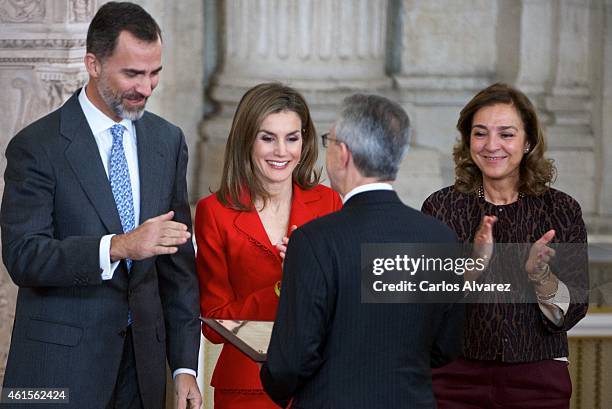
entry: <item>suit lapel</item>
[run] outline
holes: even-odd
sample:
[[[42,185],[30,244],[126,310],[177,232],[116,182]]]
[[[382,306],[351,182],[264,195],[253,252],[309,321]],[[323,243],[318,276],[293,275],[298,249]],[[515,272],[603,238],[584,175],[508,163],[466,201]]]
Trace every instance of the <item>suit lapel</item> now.
[[[236,228],[248,236],[249,240],[255,245],[276,258],[280,257],[278,251],[271,243],[263,225],[256,211],[255,210],[247,212],[240,212],[236,217],[234,223]],[[310,191],[304,191],[294,184],[292,201],[287,234],[290,235],[290,230],[292,225],[300,226],[314,219],[316,215],[309,204],[317,201],[321,198],[318,193]],[[249,202],[248,197],[244,201]]]
[[[139,175],[140,197],[140,206],[139,225],[148,219],[159,215],[160,209],[160,197],[158,188],[163,170],[163,154],[160,149],[161,144],[160,137],[147,118],[146,112],[144,117],[139,120],[134,122],[136,133]],[[141,273],[147,272],[151,259],[147,259],[140,261],[134,261],[130,274],[130,286],[136,286],[145,275]]]
[[[147,119],[145,113],[145,117],[135,122],[136,135],[137,139],[137,149],[140,184],[140,225],[148,219],[159,215],[159,203],[160,199],[158,185],[163,171],[162,167],[164,154],[160,151],[161,141],[158,140],[160,137]]]
[[[236,228],[247,236],[249,241],[269,255],[277,258],[279,257],[278,252],[272,245],[256,210],[251,211],[245,211],[239,212],[234,221],[234,224]]]
[[[70,141],[65,153],[65,157],[91,203],[96,210],[109,233],[122,233],[122,228],[114,199],[95,139],[78,102],[79,89],[66,103],[61,110],[60,129],[61,134]]]
[[[295,225],[299,227],[312,220],[318,216],[312,211],[312,207],[308,204],[318,201],[320,199],[320,195],[316,192],[310,191],[304,191],[295,184],[293,186],[293,196],[288,228],[288,234],[290,234],[292,225]]]

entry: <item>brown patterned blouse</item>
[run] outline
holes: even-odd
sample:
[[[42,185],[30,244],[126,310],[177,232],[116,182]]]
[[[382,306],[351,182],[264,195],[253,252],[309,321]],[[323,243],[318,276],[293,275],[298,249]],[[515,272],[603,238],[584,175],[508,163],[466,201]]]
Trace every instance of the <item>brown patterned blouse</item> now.
[[[499,360],[505,362],[526,362],[568,356],[567,331],[585,316],[588,306],[586,297],[588,286],[588,257],[586,251],[587,235],[579,204],[569,195],[551,188],[539,196],[526,196],[509,205],[494,205],[475,194],[460,193],[451,186],[434,193],[423,202],[422,211],[442,221],[455,231],[461,241],[471,243],[484,215],[495,215],[498,219],[493,230],[495,243],[533,243],[551,228],[557,231],[552,243],[582,243],[572,248],[580,248],[570,257],[555,257],[550,263],[551,269],[570,291],[570,306],[559,328],[543,314],[537,303],[513,303],[467,304],[464,340],[464,356],[469,359],[488,360]],[[521,286],[533,295],[533,287],[528,281],[524,268],[525,260],[517,260],[513,285]]]

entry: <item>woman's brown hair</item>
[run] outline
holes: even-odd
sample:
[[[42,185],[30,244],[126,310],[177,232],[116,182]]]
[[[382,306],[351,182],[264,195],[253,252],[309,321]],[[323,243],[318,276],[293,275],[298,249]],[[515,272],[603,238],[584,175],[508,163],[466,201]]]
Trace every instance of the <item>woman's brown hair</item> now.
[[[520,173],[518,191],[531,195],[541,195],[553,181],[556,174],[556,170],[552,160],[544,157],[546,148],[545,139],[539,123],[535,108],[527,96],[520,91],[506,84],[496,83],[482,90],[472,98],[461,111],[457,126],[460,133],[460,141],[454,146],[453,153],[455,164],[455,188],[460,191],[466,193],[476,192],[482,183],[482,173],[471,158],[470,151],[470,140],[473,117],[480,108],[497,104],[508,104],[514,106],[522,120],[529,148],[528,152],[523,156],[520,166]]]
[[[219,201],[224,205],[235,210],[246,211],[253,209],[253,205],[256,198],[261,198],[266,202],[269,196],[257,174],[252,159],[252,151],[258,130],[265,118],[270,114],[288,111],[294,112],[301,118],[302,134],[302,149],[300,161],[293,172],[293,182],[304,189],[310,189],[319,183],[321,172],[314,169],[318,153],[318,145],[315,128],[307,105],[302,95],[293,88],[277,83],[264,83],[256,86],[247,91],[239,103],[233,119],[225,150],[222,179],[220,187],[216,194]]]

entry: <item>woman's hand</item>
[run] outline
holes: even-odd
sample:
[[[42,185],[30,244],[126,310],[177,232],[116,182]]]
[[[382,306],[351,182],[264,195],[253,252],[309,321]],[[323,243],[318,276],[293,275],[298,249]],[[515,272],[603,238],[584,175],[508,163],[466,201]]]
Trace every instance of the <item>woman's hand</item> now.
[[[549,230],[539,239],[532,245],[525,267],[528,274],[528,278],[533,284],[538,302],[551,302],[554,298],[558,290],[559,280],[552,272],[548,264],[555,255],[555,250],[547,246],[555,235],[555,230]]]
[[[474,237],[473,251],[472,258],[480,258],[484,260],[485,269],[487,267],[493,253],[494,240],[493,235],[493,226],[498,220],[496,216],[489,216],[485,215],[482,219],[481,223]]]
[[[475,235],[473,244],[472,259],[481,259],[483,267],[482,269],[477,269],[467,270],[464,275],[464,281],[473,281],[477,279],[483,271],[487,268],[493,253],[494,240],[493,235],[493,227],[497,220],[497,216],[489,216],[485,215],[482,219],[481,223]]]
[[[279,242],[276,246],[280,253],[280,256],[283,262],[286,255],[287,245],[288,247],[289,238],[286,236],[284,236],[280,244]]]
[[[472,257],[474,259],[481,259],[482,261],[483,268],[470,270],[465,272],[464,277],[464,281],[475,281],[488,266],[493,253],[494,240],[493,235],[493,227],[497,220],[498,220],[496,216],[489,216],[485,215],[482,219],[479,227],[475,235],[473,244]]]
[[[289,238],[290,237],[286,236],[282,238],[281,243],[278,243],[276,246],[280,253],[280,256],[282,260],[282,264],[284,264],[284,260],[286,255],[286,252],[289,241]],[[290,233],[297,229],[297,225],[292,225],[290,229]]]
[[[555,250],[547,246],[554,237],[555,235],[555,230],[549,230],[539,239],[532,245],[525,267],[530,281],[535,282],[540,282],[546,279],[550,273],[550,269],[548,264],[555,255]]]

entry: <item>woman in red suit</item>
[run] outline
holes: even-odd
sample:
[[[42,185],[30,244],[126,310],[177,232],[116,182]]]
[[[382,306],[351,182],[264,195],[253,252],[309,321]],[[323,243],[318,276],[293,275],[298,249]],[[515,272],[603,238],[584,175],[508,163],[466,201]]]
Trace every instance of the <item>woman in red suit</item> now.
[[[319,184],[319,173],[314,170],[318,144],[314,126],[304,99],[298,92],[280,84],[271,83],[259,85],[249,90],[243,97],[234,116],[226,147],[221,185],[217,192],[199,201],[195,219],[195,231],[198,248],[197,263],[200,281],[201,316],[208,317],[247,320],[274,320],[278,302],[282,269],[280,250],[293,228],[341,208],[341,202],[338,195],[330,189]],[[211,384],[215,389],[215,408],[274,408],[278,407],[266,396],[260,383],[258,366],[231,344],[225,344],[214,371]],[[223,343],[223,339],[208,327],[204,327],[203,333],[212,343]]]

